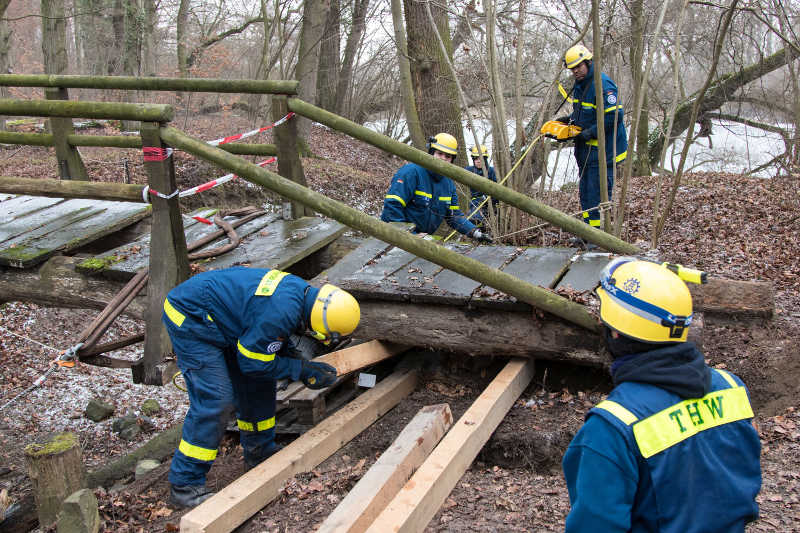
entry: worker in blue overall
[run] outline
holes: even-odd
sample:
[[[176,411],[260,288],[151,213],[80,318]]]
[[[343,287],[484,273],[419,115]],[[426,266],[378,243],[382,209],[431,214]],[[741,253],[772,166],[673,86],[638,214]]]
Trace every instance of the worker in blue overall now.
[[[414,233],[434,234],[444,219],[454,230],[480,242],[492,243],[491,235],[478,228],[461,214],[455,183],[450,179],[413,163],[408,163],[400,168],[395,174],[385,197],[381,220],[387,222],[410,222],[415,224]],[[457,140],[445,132],[429,138],[428,152],[436,158],[452,163],[457,155]]]
[[[484,176],[493,182],[497,183],[496,173],[493,167],[489,165],[488,158],[488,151],[485,145],[473,146],[470,152],[473,164],[465,169],[480,176]],[[486,227],[486,222],[489,217],[489,202],[484,202],[486,198],[485,194],[478,190],[471,188],[470,213],[469,220],[485,231]],[[491,205],[496,206],[498,202],[496,198],[491,198]]]
[[[646,532],[679,533],[708,532],[743,532],[745,524],[758,518],[758,506],[755,499],[761,487],[760,439],[752,424],[753,413],[748,391],[740,379],[729,371],[707,367],[702,353],[686,339],[692,320],[692,298],[685,284],[677,275],[659,264],[623,257],[610,262],[604,270],[597,291],[607,347],[612,357],[611,373],[615,387],[610,394],[587,413],[585,422],[570,444],[562,461],[571,505],[566,521],[566,532]]]
[[[578,126],[582,129],[574,138],[574,154],[579,171],[579,198],[584,222],[593,227],[600,228],[601,220],[599,206],[601,199],[599,177],[599,166],[601,159],[598,154],[598,146],[597,135],[598,129],[596,116],[597,104],[593,78],[594,74],[593,55],[585,46],[579,44],[567,50],[564,57],[564,66],[572,71],[575,81],[571,94],[566,97],[574,106],[571,115],[556,119],[557,121]],[[607,188],[609,201],[613,194],[614,172],[616,165],[627,157],[627,135],[623,120],[624,114],[623,106],[619,102],[617,86],[606,74],[602,72],[602,100],[604,109],[605,153],[604,161],[607,171]]]
[[[328,364],[294,358],[289,339],[293,332],[308,332],[323,343],[338,343],[354,331],[360,319],[359,305],[349,293],[329,284],[316,289],[299,277],[276,270],[238,267],[200,273],[172,289],[165,300],[162,319],[169,335],[188,391],[190,405],[184,421],[181,440],[173,458],[169,475],[171,503],[178,507],[194,507],[212,495],[211,489],[205,486],[206,475],[215,459],[230,411],[235,408],[246,469],[252,468],[280,449],[274,442],[275,431],[276,379],[302,380],[308,388],[324,388],[334,383],[338,372]]]

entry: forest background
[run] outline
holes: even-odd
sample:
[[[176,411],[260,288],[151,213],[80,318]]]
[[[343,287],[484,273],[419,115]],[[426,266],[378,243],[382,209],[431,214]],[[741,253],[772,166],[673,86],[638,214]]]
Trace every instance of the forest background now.
[[[618,83],[630,140],[629,156],[616,179],[614,233],[623,232],[629,176],[657,174],[671,187],[657,187],[653,206],[651,238],[655,246],[673,208],[683,172],[741,161],[745,173],[766,176],[791,173],[800,164],[800,88],[797,75],[800,44],[797,33],[800,3],[775,0],[688,1],[618,0],[569,3],[562,0],[478,1],[354,0],[296,1],[176,0],[0,0],[0,72],[101,75],[298,79],[300,98],[423,149],[428,136],[444,130],[458,137],[460,153],[457,164],[467,164],[466,148],[488,142],[498,174],[503,177],[530,144],[536,144],[506,184],[531,196],[541,196],[570,157],[563,153],[560,167],[549,152],[562,146],[537,141],[540,124],[554,116],[563,100],[556,86],[572,87],[571,75],[562,65],[563,50],[581,41],[594,51],[596,65]],[[269,122],[269,99],[258,95],[178,94],[73,90],[73,98],[107,101],[161,101],[194,114],[236,108],[255,123]],[[518,213],[501,206],[492,224],[496,234],[511,234],[521,226]],[[737,142],[735,148],[689,154],[699,142],[713,148],[714,132],[725,128]],[[36,89],[3,87],[1,97],[39,97]],[[307,140],[310,124],[303,118],[300,133]],[[303,142],[307,154],[314,148]]]

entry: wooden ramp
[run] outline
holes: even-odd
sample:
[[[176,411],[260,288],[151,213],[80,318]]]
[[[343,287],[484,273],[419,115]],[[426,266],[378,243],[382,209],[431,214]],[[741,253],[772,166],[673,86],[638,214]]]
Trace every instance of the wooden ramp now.
[[[358,298],[377,300],[448,305],[466,305],[513,310],[530,309],[528,305],[487,286],[378,240],[371,238],[330,269],[316,278],[318,282],[328,281],[350,291]],[[506,272],[532,284],[551,289],[568,288],[578,291],[592,290],[596,285],[601,271],[611,258],[607,252],[580,252],[573,248],[523,248],[504,246],[473,246],[461,244],[447,244],[448,248]]]
[[[0,194],[0,265],[22,268],[28,268],[39,264],[55,254],[69,252],[128,226],[149,215],[152,208],[147,204],[127,202],[54,198]]]
[[[219,269],[237,265],[256,267],[285,269],[327,245],[346,231],[347,227],[337,222],[317,217],[306,217],[291,221],[281,219],[275,214],[266,214],[234,228],[242,241],[235,249],[218,256],[198,261],[207,270]],[[78,265],[78,270],[87,273],[101,271],[103,275],[113,279],[128,280],[140,269],[149,265],[150,258],[149,233],[130,243],[119,247]],[[218,226],[201,223],[190,217],[184,217],[184,227],[187,245],[220,231]],[[222,233],[217,238],[195,251],[205,251],[230,243],[228,237]],[[217,209],[202,209],[191,214],[212,220]],[[242,217],[231,216],[224,219],[233,224]]]

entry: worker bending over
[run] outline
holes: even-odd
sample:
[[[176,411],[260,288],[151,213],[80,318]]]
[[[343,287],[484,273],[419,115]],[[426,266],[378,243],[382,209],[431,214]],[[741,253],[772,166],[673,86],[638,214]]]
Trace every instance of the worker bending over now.
[[[566,519],[566,532],[743,532],[745,524],[758,518],[758,506],[755,500],[761,486],[760,439],[752,424],[753,413],[747,389],[738,377],[727,371],[706,366],[703,354],[686,337],[692,321],[692,298],[684,282],[665,266],[625,257],[614,260],[603,271],[597,291],[606,344],[613,359],[611,373],[615,387],[606,399],[587,412],[585,423],[569,446],[562,461],[572,509]]]
[[[596,113],[597,103],[593,78],[594,74],[593,55],[584,45],[576,45],[567,50],[564,57],[564,66],[572,71],[575,82],[571,92],[566,98],[573,104],[572,114],[556,119],[557,121],[578,126],[582,129],[574,138],[574,154],[579,171],[579,195],[584,222],[596,228],[601,227],[599,207],[601,199],[599,176],[599,166],[601,159],[606,166],[608,199],[612,199],[615,164],[624,160],[627,154],[627,136],[623,121],[624,113],[623,107],[619,102],[617,86],[605,73],[601,73],[602,85],[602,101],[604,109],[605,157],[599,158],[597,135],[598,129]]]
[[[171,504],[181,507],[194,507],[212,495],[211,489],[205,486],[206,476],[216,456],[231,407],[235,407],[246,469],[252,468],[280,449],[274,442],[275,428],[276,379],[302,380],[308,388],[324,388],[334,383],[337,373],[335,368],[327,364],[291,358],[290,333],[310,330],[313,336],[323,342],[337,342],[354,331],[360,319],[359,305],[350,294],[332,285],[315,288],[299,277],[276,270],[236,267],[201,273],[172,289],[164,302],[163,319],[188,390],[190,405],[183,424],[182,438],[173,458],[169,474]]]
[[[410,222],[415,224],[414,233],[434,234],[444,219],[455,230],[480,242],[492,242],[491,237],[468,220],[461,214],[455,183],[450,179],[413,163],[408,163],[400,168],[395,174],[385,197],[381,220],[387,222]],[[457,155],[457,141],[453,136],[446,133],[440,133],[429,139],[428,152],[436,158],[452,163]]]
[[[480,176],[484,176],[497,184],[497,180],[494,168],[488,164],[488,151],[485,145],[479,146],[473,146],[470,152],[473,164],[465,169]],[[484,193],[478,190],[471,188],[470,213],[469,219],[483,230],[486,230],[486,222],[489,217],[489,204]],[[491,198],[492,206],[496,206],[498,202],[497,199]]]

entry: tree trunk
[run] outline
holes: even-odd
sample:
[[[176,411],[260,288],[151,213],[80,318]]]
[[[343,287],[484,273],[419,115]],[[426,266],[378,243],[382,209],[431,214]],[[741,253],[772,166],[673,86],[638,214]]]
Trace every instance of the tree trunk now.
[[[690,126],[693,107],[699,95],[704,95],[697,110],[697,115],[716,110],[726,103],[733,100],[736,96],[738,90],[747,84],[785,66],[790,56],[785,47],[777,52],[758,61],[740,70],[726,74],[708,87],[703,93],[698,92],[686,101],[681,103],[673,115],[674,121],[668,137],[664,133],[665,126],[660,127],[649,143],[649,158],[651,166],[657,165],[663,146],[670,143]]]
[[[295,78],[299,81],[298,92],[299,98],[310,103],[316,101],[317,71],[319,64],[320,46],[330,5],[330,0],[305,0],[303,10],[303,17]],[[308,149],[307,141],[309,137],[311,125],[311,121],[303,117],[296,117],[300,148],[304,154]]]
[[[142,0],[143,4],[143,12],[144,22],[142,38],[141,67],[141,75],[146,76],[155,76],[157,73],[156,56],[156,47],[154,34],[157,21],[155,0]]]
[[[4,13],[0,13],[0,74],[10,73],[11,67],[9,60],[10,45],[10,41],[12,33],[6,21],[1,19]],[[9,94],[8,87],[4,86],[0,88],[0,98],[8,98]],[[0,131],[6,131],[6,116],[0,116]]]
[[[44,59],[44,70],[46,74],[66,74],[68,67],[66,36],[66,25],[64,7],[64,0],[41,0],[42,26],[42,47]]]
[[[180,0],[176,21],[177,57],[178,68],[180,77],[185,78],[189,77],[188,64],[188,28],[189,8],[190,0]]]
[[[317,106],[332,112],[338,112],[336,105],[337,99],[336,94],[339,77],[340,45],[341,13],[341,0],[330,0],[330,8],[328,12],[322,38],[319,56],[319,64],[317,78]]]
[[[407,42],[403,18],[401,0],[391,0],[392,15],[395,38],[397,45],[398,64],[400,72],[400,91],[408,129],[413,146],[420,150],[425,150],[426,139],[419,118],[412,84]]]
[[[25,456],[29,471],[29,475],[33,484],[39,522],[43,529],[49,526],[55,522],[62,503],[70,494],[87,486],[86,474],[82,461],[80,444],[75,434],[71,433],[61,433],[44,443],[27,445],[25,449]]]
[[[452,56],[452,47],[449,31],[447,13],[439,4],[431,4],[430,8],[437,27],[432,27],[428,19],[425,2],[410,0],[404,0],[404,4],[412,84],[423,133],[429,136],[442,132],[449,133],[457,139],[459,146],[459,155],[456,164],[463,167],[466,160],[466,155],[457,88],[448,70],[446,63]],[[439,33],[449,57],[444,56],[435,33]]]
[[[351,29],[346,43],[344,56],[342,61],[341,70],[338,76],[338,81],[336,89],[336,113],[345,116],[353,116],[346,111],[352,108],[349,104],[349,100],[352,93],[352,82],[356,53],[360,45],[365,29],[366,16],[369,5],[369,0],[353,0]]]

